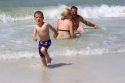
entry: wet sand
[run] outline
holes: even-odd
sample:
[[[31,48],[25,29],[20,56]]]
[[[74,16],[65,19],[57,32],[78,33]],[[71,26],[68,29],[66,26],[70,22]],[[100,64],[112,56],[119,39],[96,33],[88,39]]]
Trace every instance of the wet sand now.
[[[52,57],[53,59],[52,64],[49,65],[49,68],[44,68],[40,63],[40,59],[36,58],[31,59],[27,59],[23,58],[18,60],[6,60],[0,61],[0,82],[3,83],[124,83],[125,81],[125,64],[124,66],[125,60],[125,56],[123,55],[124,53],[120,54],[102,55],[84,56],[77,56],[79,57],[73,56],[67,56]]]

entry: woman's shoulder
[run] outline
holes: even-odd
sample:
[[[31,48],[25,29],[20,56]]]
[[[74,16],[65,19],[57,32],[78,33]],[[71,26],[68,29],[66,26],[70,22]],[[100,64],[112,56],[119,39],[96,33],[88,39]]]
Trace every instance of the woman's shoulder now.
[[[68,23],[72,23],[72,19],[66,19],[67,24]]]
[[[68,23],[72,22],[72,20],[70,19],[63,19],[65,20],[60,19],[58,21],[57,19],[57,24]]]

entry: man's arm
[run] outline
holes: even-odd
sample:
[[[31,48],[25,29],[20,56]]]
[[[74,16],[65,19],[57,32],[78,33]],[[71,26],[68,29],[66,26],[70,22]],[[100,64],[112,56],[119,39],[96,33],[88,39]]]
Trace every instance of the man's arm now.
[[[95,29],[97,29],[97,26],[89,21],[85,20],[83,17],[79,16],[79,20],[86,25],[87,25],[94,28]]]

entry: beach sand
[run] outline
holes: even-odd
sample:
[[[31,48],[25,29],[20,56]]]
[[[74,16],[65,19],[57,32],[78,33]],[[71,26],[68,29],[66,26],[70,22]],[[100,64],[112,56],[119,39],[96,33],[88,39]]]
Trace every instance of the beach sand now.
[[[79,54],[76,58],[76,56],[64,56],[52,57],[53,59],[52,64],[49,65],[49,68],[45,68],[39,63],[40,61],[41,60],[37,58],[27,59],[23,58],[18,60],[6,60],[0,61],[0,83],[125,83],[125,56],[123,55],[124,53],[120,54],[103,55],[79,56]]]

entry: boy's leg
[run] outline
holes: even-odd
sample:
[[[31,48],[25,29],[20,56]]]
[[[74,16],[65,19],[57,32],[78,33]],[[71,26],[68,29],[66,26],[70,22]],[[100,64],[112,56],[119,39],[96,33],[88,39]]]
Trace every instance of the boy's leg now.
[[[45,47],[43,47],[42,46],[41,51],[45,57],[46,60],[47,58],[47,62],[50,63],[51,63],[51,59]]]
[[[44,56],[41,61],[43,65],[43,66],[47,67],[46,60]]]

